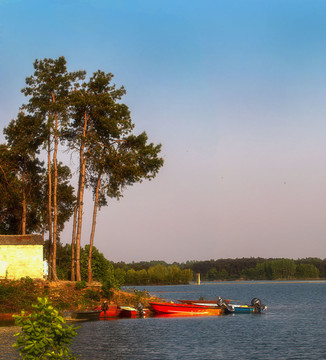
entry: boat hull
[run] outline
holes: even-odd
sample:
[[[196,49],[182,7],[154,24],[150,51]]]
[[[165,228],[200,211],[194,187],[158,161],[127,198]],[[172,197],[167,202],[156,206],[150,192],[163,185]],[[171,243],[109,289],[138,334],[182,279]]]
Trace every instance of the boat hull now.
[[[100,310],[99,319],[116,318],[119,316],[120,312],[120,310],[117,305],[113,304],[109,304],[105,310],[103,310],[99,305],[96,309],[96,310]]]
[[[88,311],[77,311],[72,314],[72,318],[78,320],[98,320],[101,312],[100,310],[92,310]]]
[[[261,309],[253,306],[245,305],[231,305],[234,311],[232,312],[237,313],[260,313],[261,311]]]
[[[180,316],[203,315],[211,316],[214,315],[221,315],[222,311],[221,307],[213,306],[207,306],[188,304],[167,303],[161,302],[149,302],[155,314],[182,315]]]
[[[137,317],[138,313],[136,309],[131,307],[124,306],[120,306],[120,310],[119,317],[124,318],[126,318]]]

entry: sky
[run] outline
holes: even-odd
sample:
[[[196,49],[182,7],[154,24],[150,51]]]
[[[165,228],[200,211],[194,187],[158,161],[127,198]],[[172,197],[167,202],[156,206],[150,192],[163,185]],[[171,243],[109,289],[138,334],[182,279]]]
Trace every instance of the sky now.
[[[0,0],[0,132],[18,112],[20,106],[27,100],[20,91],[25,86],[25,78],[33,74],[34,59],[66,57],[69,71],[86,70],[89,76],[98,69],[115,74],[113,81],[128,91],[122,100],[130,109],[136,133],[146,131],[151,142],[162,144],[162,154],[165,164],[155,179],[127,188],[121,201],[110,200],[108,207],[102,208],[97,219],[95,245],[109,260],[130,262],[157,260],[172,262],[246,257],[285,258],[326,257],[326,223],[325,219],[326,181],[326,2],[322,0],[108,0]],[[89,243],[93,197],[87,192],[83,224],[82,245]],[[72,225],[68,222],[60,238],[64,244],[71,241]],[[77,163],[60,155],[75,172]],[[5,141],[1,133],[0,142]]]

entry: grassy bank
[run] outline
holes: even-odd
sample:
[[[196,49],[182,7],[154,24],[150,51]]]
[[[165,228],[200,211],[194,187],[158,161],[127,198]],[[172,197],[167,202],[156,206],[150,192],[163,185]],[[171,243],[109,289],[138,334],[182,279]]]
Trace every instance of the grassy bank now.
[[[70,311],[91,309],[101,304],[104,300],[108,300],[119,305],[126,305],[135,306],[140,302],[146,307],[151,298],[147,292],[143,291],[126,292],[114,290],[110,291],[110,299],[108,299],[102,289],[102,283],[97,283],[87,284],[68,281],[48,282],[40,280],[33,280],[29,278],[25,278],[17,281],[7,280],[0,280],[0,313],[20,313],[21,310],[32,311],[32,304],[36,303],[38,297],[48,297],[49,299],[58,310],[70,310]]]

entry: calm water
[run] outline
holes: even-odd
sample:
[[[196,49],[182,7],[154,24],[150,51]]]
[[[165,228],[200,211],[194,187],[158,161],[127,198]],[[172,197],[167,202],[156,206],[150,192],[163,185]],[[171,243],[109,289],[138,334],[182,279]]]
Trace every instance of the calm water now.
[[[73,346],[74,353],[81,354],[81,359],[95,360],[100,359],[142,359],[146,360],[173,359],[252,359],[326,359],[326,282],[222,282],[210,284],[179,286],[144,287],[151,293],[170,300],[185,299],[212,298],[221,297],[241,300],[242,303],[249,303],[253,297],[259,297],[268,307],[267,312],[262,314],[240,314],[212,317],[163,318],[127,319],[83,323]],[[13,341],[12,334],[18,329],[14,327],[0,328],[0,359],[15,359],[15,354],[9,346]]]

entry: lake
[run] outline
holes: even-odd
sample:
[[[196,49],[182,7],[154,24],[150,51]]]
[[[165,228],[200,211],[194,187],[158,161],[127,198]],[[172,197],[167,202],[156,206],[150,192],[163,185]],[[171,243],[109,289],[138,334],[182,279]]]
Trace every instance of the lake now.
[[[127,319],[88,322],[82,323],[72,348],[75,354],[80,354],[82,359],[94,360],[107,359],[117,360],[138,359],[150,360],[171,359],[201,359],[205,360],[216,359],[258,359],[326,359],[326,281],[306,282],[256,282],[229,282],[203,283],[199,285],[159,286],[135,287],[140,290],[145,289],[152,294],[169,300],[186,299],[196,299],[203,297],[207,299],[224,298],[239,300],[243,303],[250,303],[252,298],[259,297],[268,307],[267,311],[261,314],[237,314],[209,317],[195,317]],[[16,354],[10,347],[14,340],[12,336],[19,328],[13,327],[0,327],[0,358],[4,360],[16,358]]]

